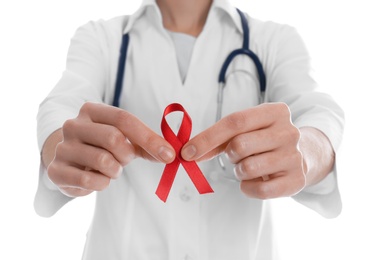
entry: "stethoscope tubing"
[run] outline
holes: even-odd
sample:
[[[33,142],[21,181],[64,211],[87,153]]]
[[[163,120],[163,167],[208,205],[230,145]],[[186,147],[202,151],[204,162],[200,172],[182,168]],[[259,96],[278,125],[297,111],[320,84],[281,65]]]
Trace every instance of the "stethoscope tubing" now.
[[[120,50],[120,55],[117,73],[116,80],[114,97],[112,105],[116,107],[119,107],[119,99],[120,99],[123,86],[124,77],[126,61],[127,57],[127,52],[130,40],[130,38],[129,34],[124,34],[122,38],[122,42]]]

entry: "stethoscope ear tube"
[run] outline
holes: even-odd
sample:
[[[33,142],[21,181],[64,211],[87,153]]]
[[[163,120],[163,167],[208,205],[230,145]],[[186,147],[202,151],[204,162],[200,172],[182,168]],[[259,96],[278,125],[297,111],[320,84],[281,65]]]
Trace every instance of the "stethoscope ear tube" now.
[[[129,34],[124,34],[122,38],[122,41],[120,51],[119,63],[118,67],[116,80],[114,97],[112,105],[116,107],[119,107],[119,101],[121,94],[124,77],[126,60],[128,47],[130,39]]]
[[[217,82],[225,84],[225,80],[226,72],[230,64],[236,56],[241,55],[246,55],[250,57],[253,61],[257,70],[258,76],[259,77],[260,89],[261,92],[265,92],[266,86],[266,79],[262,64],[256,54],[251,51],[247,49],[239,49],[232,51],[228,56],[223,64],[219,74],[219,78]]]
[[[250,57],[253,61],[256,67],[259,79],[260,87],[260,92],[264,94],[266,87],[266,79],[264,71],[261,63],[258,58],[252,51],[244,49],[238,49],[233,51],[228,55],[228,56],[223,64],[219,74],[219,78],[217,102],[217,112],[216,121],[219,121],[221,119],[223,99],[223,95],[226,79],[225,81],[226,73],[226,72],[230,64],[236,56],[241,55],[246,55]]]

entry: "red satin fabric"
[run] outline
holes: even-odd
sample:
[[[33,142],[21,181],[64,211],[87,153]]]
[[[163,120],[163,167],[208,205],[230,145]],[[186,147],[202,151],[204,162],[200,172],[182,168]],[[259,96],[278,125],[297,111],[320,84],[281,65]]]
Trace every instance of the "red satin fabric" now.
[[[192,126],[191,118],[185,110],[179,103],[174,103],[169,105],[165,108],[161,124],[161,128],[164,138],[172,145],[176,152],[176,156],[175,160],[171,163],[166,165],[155,194],[163,201],[166,202],[169,193],[176,175],[178,168],[181,163],[200,194],[209,193],[214,192],[199,168],[197,164],[193,161],[186,161],[182,159],[181,154],[181,150],[184,144],[187,143],[190,137]],[[176,111],[183,112],[184,116],[179,130],[176,136],[165,119],[166,115]]]

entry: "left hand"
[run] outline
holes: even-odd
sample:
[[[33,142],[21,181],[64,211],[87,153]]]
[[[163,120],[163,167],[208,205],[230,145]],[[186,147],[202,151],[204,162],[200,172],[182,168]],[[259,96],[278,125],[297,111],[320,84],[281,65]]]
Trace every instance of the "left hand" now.
[[[303,159],[303,155],[299,149],[300,131],[291,123],[291,114],[288,106],[283,103],[268,103],[228,115],[206,130],[202,132],[190,140],[182,149],[182,157],[186,160],[195,160],[200,161],[209,159],[214,157],[220,153],[225,152],[231,162],[235,164],[235,172],[236,176],[241,182],[241,189],[243,193],[250,197],[264,199],[291,196],[296,194],[302,190],[306,184],[305,164]]]

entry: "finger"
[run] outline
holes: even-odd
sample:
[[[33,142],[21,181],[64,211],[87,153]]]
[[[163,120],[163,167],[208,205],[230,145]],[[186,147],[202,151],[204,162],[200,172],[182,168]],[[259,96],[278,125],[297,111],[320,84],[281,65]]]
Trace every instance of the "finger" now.
[[[89,103],[85,103],[80,111],[81,117],[89,117],[94,122],[111,125],[116,127],[129,139],[131,143],[135,144],[144,149],[148,153],[156,159],[165,163],[169,163],[173,161],[175,157],[175,152],[173,148],[165,139],[158,135],[136,117],[130,113],[121,109],[103,104]]]
[[[242,181],[240,187],[242,192],[246,195],[252,198],[261,199],[268,199],[293,196],[299,192],[305,187],[306,180],[304,174],[286,175],[282,172],[279,177],[275,176],[274,178],[271,178],[267,181],[262,180],[262,178],[246,181]]]
[[[290,151],[282,150],[278,150],[280,151],[275,151],[263,153],[251,156],[246,158],[242,160],[237,164],[236,163],[235,172],[236,178],[240,180],[250,180],[258,178],[264,176],[268,176],[279,172],[283,172],[295,170],[296,171],[300,171],[302,166],[302,154],[298,151],[294,151],[292,154]]]
[[[85,196],[90,194],[95,191],[89,190],[87,190],[79,188],[63,187],[59,187],[60,191],[65,195],[69,197],[80,197]]]
[[[72,142],[68,143],[64,142],[57,146],[57,151],[56,160],[59,161],[66,162],[70,165],[75,165],[81,168],[87,167],[107,176],[107,177],[117,179],[122,171],[122,167],[120,163],[114,157],[111,153],[106,150],[90,145]]]
[[[182,149],[182,157],[186,160],[196,160],[214,149],[230,140],[235,136],[240,134],[265,128],[273,124],[277,120],[282,117],[287,117],[287,105],[279,103],[281,104],[265,104],[242,111],[236,112],[223,118],[215,124],[190,140]]]
[[[228,144],[225,149],[226,154],[230,161],[235,164],[239,162],[243,159],[252,155],[271,151],[281,146],[283,139],[278,136],[272,133],[272,130],[268,129],[261,129],[263,130],[253,131],[254,132],[240,134],[233,138],[231,140]]]
[[[108,187],[110,182],[110,178],[100,173],[97,173],[93,171],[87,171],[73,166],[65,165],[56,162],[52,162],[48,168],[48,175],[52,182],[56,184],[59,188],[74,188],[86,190],[91,191],[100,191]],[[60,170],[63,169],[63,171]]]
[[[117,161],[119,161],[122,166],[126,165],[137,156],[139,155],[136,151],[135,147],[130,143],[120,130],[113,126],[109,125],[73,119],[66,121],[63,127],[63,132],[65,139],[76,139],[80,142],[94,146],[103,148],[111,153]],[[88,129],[88,131],[81,131],[81,129]]]
[[[196,161],[198,162],[210,160],[214,158],[218,155],[225,151],[225,148],[227,144],[223,144],[213,149],[202,156],[198,158],[197,159]]]

